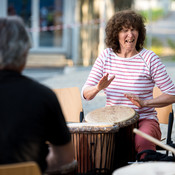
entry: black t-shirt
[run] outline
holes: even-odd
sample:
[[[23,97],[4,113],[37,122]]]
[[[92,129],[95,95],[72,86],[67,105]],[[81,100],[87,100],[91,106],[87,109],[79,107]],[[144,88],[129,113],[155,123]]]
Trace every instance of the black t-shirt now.
[[[24,76],[17,72],[13,71],[0,71],[0,164],[13,163],[17,162],[30,161],[32,160],[38,163],[42,171],[46,170],[47,165],[45,160],[48,153],[48,146],[45,142],[48,141],[54,145],[62,145],[68,143],[71,139],[71,137],[61,110],[60,105],[55,94],[48,88]]]

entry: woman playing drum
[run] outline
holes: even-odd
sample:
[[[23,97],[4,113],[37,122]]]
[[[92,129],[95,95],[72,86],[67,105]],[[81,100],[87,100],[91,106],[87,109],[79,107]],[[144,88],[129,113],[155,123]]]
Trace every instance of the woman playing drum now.
[[[131,107],[139,114],[139,129],[144,132],[158,139],[161,139],[161,132],[156,114],[155,107],[162,107],[171,104],[175,102],[175,86],[166,71],[165,67],[158,56],[152,51],[142,48],[145,40],[146,31],[143,17],[135,12],[130,10],[124,10],[116,13],[108,22],[105,30],[106,32],[106,37],[105,42],[108,48],[103,51],[96,60],[85,84],[82,89],[82,95],[84,99],[89,100],[93,99],[99,91],[104,90],[107,98],[106,103],[107,106],[120,105]],[[156,150],[156,146],[152,143],[137,135],[136,134],[135,141],[136,152],[140,152],[146,149]],[[156,84],[161,90],[163,94],[153,99],[153,88]]]

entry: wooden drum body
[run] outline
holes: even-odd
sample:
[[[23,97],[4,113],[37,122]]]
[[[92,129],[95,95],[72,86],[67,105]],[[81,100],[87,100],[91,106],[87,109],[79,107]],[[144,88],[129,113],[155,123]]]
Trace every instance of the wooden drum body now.
[[[79,123],[69,123],[68,126],[71,133],[72,139],[73,145],[74,143],[75,155],[75,159],[77,160],[78,164],[78,174],[106,174],[111,174],[113,170],[114,153],[115,147],[115,134],[118,130],[118,126],[114,126],[111,124],[99,124]]]
[[[119,125],[119,132],[117,132],[115,136],[116,136],[115,141],[116,139],[115,150],[115,157],[114,161],[115,163],[114,167],[115,169],[120,167],[128,165],[128,162],[135,162],[136,160],[135,142],[135,134],[133,133],[133,129],[138,127],[138,118],[139,118],[137,114],[130,119],[129,119],[126,121],[118,123]]]
[[[89,113],[85,116],[85,121],[89,123],[108,122],[112,123],[118,126],[119,127],[119,131],[115,133],[115,148],[114,165],[114,169],[127,165],[128,165],[128,162],[131,162],[136,160],[135,144],[135,134],[133,133],[133,129],[138,127],[137,126],[138,120],[139,119],[139,115],[131,108],[123,106],[106,106],[106,107],[95,110]]]

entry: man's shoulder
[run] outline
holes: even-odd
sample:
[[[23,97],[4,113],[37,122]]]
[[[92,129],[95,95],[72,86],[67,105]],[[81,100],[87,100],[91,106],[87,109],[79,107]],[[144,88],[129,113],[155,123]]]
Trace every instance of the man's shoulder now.
[[[52,96],[52,97],[56,95],[55,94],[50,87],[47,86],[42,84],[41,83],[36,81],[37,80],[34,80],[29,77],[23,76],[25,82],[25,86],[29,92],[32,92],[36,94],[37,95]]]

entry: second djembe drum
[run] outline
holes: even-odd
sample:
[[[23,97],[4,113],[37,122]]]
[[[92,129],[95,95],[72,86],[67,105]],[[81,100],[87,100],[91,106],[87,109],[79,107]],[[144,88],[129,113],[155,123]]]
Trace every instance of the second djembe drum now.
[[[96,124],[92,123],[69,123],[68,126],[69,129],[71,134],[75,152],[75,160],[77,160],[78,164],[78,174],[100,175],[104,174],[105,175],[111,175],[111,174],[113,170],[114,154],[115,146],[115,134],[118,130],[118,126],[108,123],[100,123]]]

